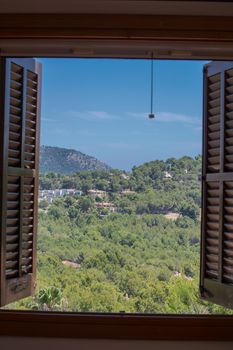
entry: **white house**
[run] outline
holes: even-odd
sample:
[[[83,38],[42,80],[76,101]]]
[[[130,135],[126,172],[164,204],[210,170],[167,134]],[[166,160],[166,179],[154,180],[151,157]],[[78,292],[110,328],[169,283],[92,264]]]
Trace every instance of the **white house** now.
[[[172,176],[169,172],[165,171],[164,176],[165,179],[171,179],[172,177]]]

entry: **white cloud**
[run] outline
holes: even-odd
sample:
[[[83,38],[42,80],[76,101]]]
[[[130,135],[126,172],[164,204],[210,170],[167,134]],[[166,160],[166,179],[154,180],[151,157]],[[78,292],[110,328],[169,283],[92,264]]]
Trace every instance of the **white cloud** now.
[[[142,113],[130,112],[126,112],[126,116],[127,114],[128,116],[140,119],[143,119],[147,117],[149,115],[146,113]]]
[[[199,118],[188,115],[182,114],[173,113],[169,112],[159,112],[155,113],[155,119],[160,122],[170,122],[174,123],[175,122],[189,124],[199,125],[201,124],[201,120]],[[127,115],[136,118],[144,119],[148,118],[148,113],[127,113]]]
[[[63,113],[66,117],[70,117],[75,119],[94,120],[100,120],[98,121],[104,120],[102,121],[110,120],[114,120],[119,119],[119,116],[109,113],[105,111],[68,111],[67,113]]]
[[[200,124],[201,121],[197,118],[192,116],[180,114],[165,112],[159,112],[157,116],[157,119],[162,122],[178,122],[192,124]]]
[[[52,129],[47,128],[46,132],[51,135],[71,136],[70,135],[70,131],[66,129],[63,127],[56,127],[54,128],[50,128]]]
[[[124,112],[121,116],[111,113],[104,111],[96,111],[92,110],[88,111],[79,111],[71,110],[66,112],[62,112],[63,119],[60,114],[59,120],[56,121],[56,118],[43,117],[42,120],[44,122],[57,122],[61,123],[67,120],[67,118],[71,118],[72,120],[79,119],[91,121],[110,121],[122,119],[123,120],[128,117],[147,120],[148,118],[148,113]],[[166,112],[155,112],[155,118],[158,122],[173,123],[182,123],[188,125],[192,125],[199,131],[201,127],[201,119],[190,115],[176,113]]]
[[[108,113],[104,111],[88,111],[89,115],[90,115],[96,119],[102,119],[107,120],[118,119],[118,117],[112,114]]]
[[[42,117],[41,120],[43,122],[58,122],[56,120],[48,117]]]

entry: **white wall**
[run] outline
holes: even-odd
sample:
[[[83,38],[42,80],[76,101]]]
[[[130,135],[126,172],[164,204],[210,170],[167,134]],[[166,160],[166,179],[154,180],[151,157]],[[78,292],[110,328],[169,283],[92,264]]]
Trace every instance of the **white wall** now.
[[[106,340],[69,339],[52,339],[40,338],[0,337],[0,350],[23,350],[27,349],[36,350],[158,350],[222,350],[233,350],[233,342],[172,342],[138,341],[128,341]]]

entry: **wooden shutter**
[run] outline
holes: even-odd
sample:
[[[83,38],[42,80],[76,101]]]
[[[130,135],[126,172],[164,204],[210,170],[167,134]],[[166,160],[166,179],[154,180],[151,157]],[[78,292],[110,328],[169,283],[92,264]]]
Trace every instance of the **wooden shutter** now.
[[[204,67],[204,117],[203,140],[203,173],[202,192],[203,196],[202,215],[202,234],[201,257],[201,277],[200,290],[203,298],[221,305],[228,307],[233,308],[233,62],[212,62]]]
[[[40,94],[41,66],[33,59],[13,59],[1,59],[0,68],[1,78],[0,117],[0,306],[2,306],[25,297],[32,295],[35,289],[36,255],[37,213],[38,183],[39,139],[40,111]]]

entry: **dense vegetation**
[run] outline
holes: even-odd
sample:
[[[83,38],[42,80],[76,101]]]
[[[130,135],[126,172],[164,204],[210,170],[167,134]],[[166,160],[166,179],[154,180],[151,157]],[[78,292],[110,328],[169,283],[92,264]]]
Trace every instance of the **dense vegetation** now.
[[[38,249],[38,283],[36,296],[16,303],[13,307],[25,309],[35,309],[80,311],[166,313],[228,313],[226,309],[202,301],[198,294],[200,231],[200,187],[201,158],[184,157],[178,160],[173,158],[163,161],[153,161],[134,168],[128,173],[117,170],[106,171],[84,171],[68,175],[54,174],[41,175],[41,189],[73,188],[82,189],[83,195],[79,197],[62,197],[49,204],[44,201],[40,203]],[[94,188],[107,192],[104,198],[91,196],[89,190]],[[101,208],[97,203],[111,202],[116,209],[113,213],[107,208]],[[169,218],[169,213],[177,215]]]
[[[41,146],[40,153],[40,167],[41,173],[53,172],[57,173],[66,174],[73,173],[78,171],[87,170],[109,170],[110,168],[109,166],[93,157],[87,155],[81,152],[76,150],[68,149],[57,147],[45,146]]]

